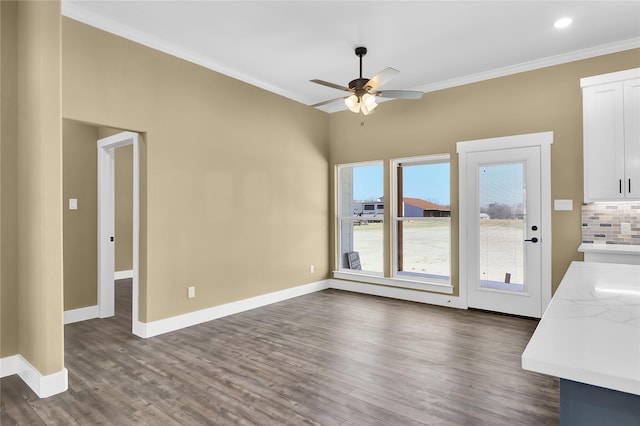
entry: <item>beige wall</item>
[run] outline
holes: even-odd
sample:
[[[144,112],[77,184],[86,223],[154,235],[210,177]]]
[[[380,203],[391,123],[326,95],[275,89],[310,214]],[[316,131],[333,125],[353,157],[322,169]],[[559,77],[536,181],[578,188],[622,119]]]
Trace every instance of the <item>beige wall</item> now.
[[[19,1],[17,15],[17,69],[18,79],[17,92],[18,108],[17,125],[18,147],[17,155],[18,209],[18,321],[19,353],[44,375],[61,371],[63,367],[63,343],[62,174],[60,44],[61,31],[60,2],[41,2]]]
[[[64,270],[64,309],[68,310],[97,305],[97,151],[98,127],[69,120],[63,120],[63,168]],[[71,198],[78,199],[78,210],[69,210],[67,201]]]
[[[328,223],[328,115],[303,105],[63,17],[63,116],[70,119],[145,132],[147,197],[143,202],[142,226],[148,234],[141,242],[141,264],[147,267],[141,277],[141,321],[151,321],[324,279],[329,272]],[[186,298],[188,286],[196,286],[196,299]],[[309,274],[309,264],[315,264],[317,273]]]
[[[18,287],[17,264],[18,239],[17,234],[18,213],[17,206],[17,79],[17,11],[16,2],[4,2],[0,3],[0,168],[0,194],[2,202],[0,204],[0,358],[18,353]]]
[[[623,52],[546,68],[425,94],[421,101],[398,101],[381,104],[373,117],[364,117],[348,112],[332,114],[330,120],[330,147],[331,165],[368,160],[384,160],[387,167],[391,158],[443,153],[451,154],[452,260],[452,281],[458,287],[458,186],[456,142],[461,141],[547,131],[554,131],[554,142],[551,148],[552,158],[552,199],[573,199],[574,210],[569,212],[553,212],[552,277],[554,291],[571,261],[583,259],[577,250],[581,240],[581,222],[580,207],[583,197],[582,136],[582,101],[579,78],[632,68],[640,67],[640,50]],[[387,178],[384,197],[390,197]],[[386,259],[385,271],[389,271],[390,260]],[[385,237],[387,242],[391,239],[386,229]],[[331,248],[335,240],[332,236]]]

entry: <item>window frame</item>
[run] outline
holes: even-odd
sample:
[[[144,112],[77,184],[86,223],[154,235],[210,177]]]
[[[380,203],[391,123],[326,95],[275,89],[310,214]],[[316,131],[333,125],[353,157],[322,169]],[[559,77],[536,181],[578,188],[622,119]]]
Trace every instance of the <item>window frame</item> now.
[[[425,280],[410,276],[395,276],[393,271],[397,264],[393,259],[396,257],[397,249],[395,244],[389,244],[387,239],[383,237],[382,253],[383,257],[383,271],[388,264],[391,271],[379,273],[372,271],[353,270],[342,267],[342,238],[341,223],[344,218],[353,221],[360,219],[351,212],[351,216],[342,216],[343,206],[341,168],[372,165],[383,165],[383,176],[382,181],[385,200],[390,199],[392,203],[390,207],[384,208],[383,233],[387,233],[395,243],[396,221],[392,219],[398,213],[394,207],[397,203],[396,178],[394,165],[398,163],[407,162],[419,159],[431,159],[434,163],[446,160],[451,165],[450,154],[439,154],[422,156],[401,158],[393,160],[375,160],[336,164],[334,166],[334,184],[335,222],[334,265],[333,278],[340,280],[347,280],[353,282],[378,285],[378,291],[380,295],[389,294],[385,287],[396,287],[399,291],[408,290],[415,290],[426,291],[443,295],[452,295],[454,288],[451,282],[451,225],[449,229],[450,247],[450,278],[446,281]],[[392,196],[386,193],[387,183],[391,189]],[[389,177],[389,170],[394,170],[394,176]],[[404,296],[410,298],[416,297],[408,293]],[[423,300],[419,296],[416,301]],[[445,302],[450,304],[450,299]]]
[[[355,215],[352,210],[350,215],[343,215],[343,205],[344,201],[342,196],[343,180],[342,170],[346,168],[373,166],[382,166],[383,177],[381,183],[384,192],[384,162],[380,160],[367,161],[339,164],[335,165],[336,187],[335,195],[336,199],[336,220],[335,224],[336,228],[336,243],[335,247],[336,251],[336,273],[339,272],[356,275],[362,275],[376,277],[383,277],[385,272],[380,272],[365,270],[353,270],[342,266],[343,262],[342,243],[343,239],[341,222],[346,221],[354,222],[363,220],[363,217]],[[383,268],[384,270],[384,241],[381,248],[382,252]],[[376,208],[377,202],[369,203],[373,206],[372,212],[377,212]],[[365,204],[362,207],[364,213]]]
[[[420,283],[431,284],[437,286],[442,286],[451,287],[452,266],[451,245],[452,241],[451,216],[449,216],[449,273],[446,279],[441,279],[425,274],[405,274],[398,270],[399,262],[398,258],[400,253],[399,240],[399,223],[410,220],[415,221],[427,221],[432,218],[426,217],[403,217],[399,216],[398,166],[415,166],[448,163],[451,167],[451,159],[450,154],[446,154],[439,154],[400,158],[391,160],[391,185],[390,183],[391,201],[390,218],[389,223],[392,242],[391,265],[391,274],[393,279],[409,280]],[[449,176],[449,191],[451,194],[451,176]]]

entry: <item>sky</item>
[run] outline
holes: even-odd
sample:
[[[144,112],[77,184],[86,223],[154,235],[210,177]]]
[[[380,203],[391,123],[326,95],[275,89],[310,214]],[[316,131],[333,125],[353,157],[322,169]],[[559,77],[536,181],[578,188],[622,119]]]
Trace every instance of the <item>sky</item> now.
[[[509,163],[507,164],[498,164],[480,168],[481,206],[485,207],[492,203],[501,203],[515,206],[522,203],[523,195],[523,163]],[[450,205],[450,188],[449,184],[450,172],[449,164],[444,163],[425,166],[412,166],[404,167],[404,197],[418,198],[442,205]],[[383,196],[383,165],[354,166],[354,200],[372,200]]]
[[[444,164],[435,164],[427,166],[412,166],[404,167],[404,197],[418,198],[436,203],[442,205],[450,205],[450,188],[449,184],[450,170],[449,164]],[[382,165],[372,165],[354,167],[354,200],[366,200],[375,199],[383,196],[383,169]]]

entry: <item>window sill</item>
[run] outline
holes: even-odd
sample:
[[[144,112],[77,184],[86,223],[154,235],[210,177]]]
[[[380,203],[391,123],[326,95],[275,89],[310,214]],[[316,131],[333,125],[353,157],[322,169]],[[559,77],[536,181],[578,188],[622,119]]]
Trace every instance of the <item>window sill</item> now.
[[[453,288],[450,284],[438,283],[400,278],[396,277],[392,278],[385,277],[368,273],[340,270],[333,272],[333,277],[337,279],[341,279],[359,282],[411,289],[447,294],[453,294]]]

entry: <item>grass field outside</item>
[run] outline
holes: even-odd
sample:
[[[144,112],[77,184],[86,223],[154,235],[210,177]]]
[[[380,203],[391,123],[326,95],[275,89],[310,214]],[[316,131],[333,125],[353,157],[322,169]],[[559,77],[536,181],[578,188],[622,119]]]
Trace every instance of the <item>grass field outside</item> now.
[[[482,280],[504,282],[506,274],[510,274],[511,283],[522,283],[523,275],[523,249],[524,231],[522,220],[495,219],[480,219],[480,272]],[[450,238],[449,219],[434,218],[430,220],[403,221],[403,237],[404,271],[412,273],[449,276],[450,272]],[[354,250],[359,252],[362,270],[383,273],[383,223],[370,223],[366,225],[354,226]]]

